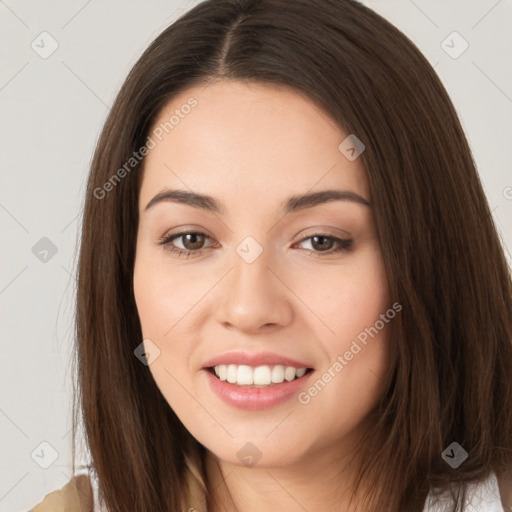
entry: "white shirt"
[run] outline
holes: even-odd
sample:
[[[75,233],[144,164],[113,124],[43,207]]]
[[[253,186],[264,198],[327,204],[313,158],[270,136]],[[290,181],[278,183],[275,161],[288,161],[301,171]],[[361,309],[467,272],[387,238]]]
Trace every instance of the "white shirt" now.
[[[505,512],[503,507],[501,501],[497,478],[495,474],[491,473],[485,481],[478,484],[472,483],[467,485],[467,494],[465,508],[468,512]],[[440,499],[444,500],[440,503],[434,501],[433,492],[428,495],[423,512],[447,512],[453,508],[453,502],[448,491],[444,492]]]

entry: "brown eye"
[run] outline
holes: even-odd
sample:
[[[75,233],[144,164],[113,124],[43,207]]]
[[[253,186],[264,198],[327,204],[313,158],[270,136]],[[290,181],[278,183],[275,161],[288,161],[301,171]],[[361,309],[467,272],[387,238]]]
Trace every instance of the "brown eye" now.
[[[312,247],[316,250],[322,251],[327,250],[327,251],[331,249],[334,245],[335,243],[333,238],[331,237],[320,235],[316,235],[312,237],[311,236],[312,243]]]
[[[349,251],[352,246],[354,239],[341,239],[327,234],[317,233],[301,240],[299,244],[309,243],[310,247],[302,247],[309,250],[314,256],[315,252],[319,255],[327,255],[339,252]]]
[[[179,235],[182,239],[182,243],[185,249],[190,250],[198,250],[202,248],[202,246],[205,242],[206,237],[200,233],[188,233],[183,235]]]
[[[212,238],[201,232],[183,232],[168,236],[164,236],[158,243],[163,246],[165,249],[177,254],[179,256],[187,257],[187,258],[199,255],[211,245],[205,245],[206,241]]]

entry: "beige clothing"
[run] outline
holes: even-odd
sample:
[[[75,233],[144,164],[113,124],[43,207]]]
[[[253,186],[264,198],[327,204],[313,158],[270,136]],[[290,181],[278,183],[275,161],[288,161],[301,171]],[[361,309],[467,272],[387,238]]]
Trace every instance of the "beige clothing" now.
[[[74,477],[63,487],[46,495],[42,501],[30,510],[30,512],[105,512],[100,510],[97,498],[97,487],[93,481],[86,475],[82,474]],[[186,507],[185,510],[195,510],[195,512],[206,512],[205,497],[204,489],[195,476],[197,472],[191,458],[187,460],[188,468],[186,475],[187,490],[185,500]],[[194,457],[195,463],[198,457]]]
[[[90,480],[87,475],[80,475],[72,478],[63,488],[46,495],[41,503],[32,508],[30,512],[92,512],[94,504],[93,499],[93,491]]]
[[[87,475],[80,475],[71,479],[64,487],[45,496],[42,502],[35,506],[30,512],[99,512],[94,506],[95,500],[93,487]],[[474,503],[478,508],[472,507],[477,512],[483,512],[499,510],[502,504],[505,511],[512,510],[512,487],[501,483],[498,491],[497,485],[487,485],[489,489],[493,489],[492,493],[486,495],[489,501],[479,501]],[[184,510],[194,509],[198,512],[206,512],[203,489],[190,471],[187,478],[188,488],[186,503],[188,507]],[[495,477],[491,474],[491,478],[487,481],[496,484]],[[426,510],[438,510],[426,506]]]

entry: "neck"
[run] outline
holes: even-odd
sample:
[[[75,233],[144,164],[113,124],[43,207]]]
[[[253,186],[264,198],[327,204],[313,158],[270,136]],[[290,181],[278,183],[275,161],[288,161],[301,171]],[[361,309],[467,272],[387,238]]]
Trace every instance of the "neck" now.
[[[230,463],[217,457],[210,451],[206,451],[205,467],[211,495],[207,503],[207,512],[260,512],[264,510],[268,512],[303,512],[307,510],[321,510],[325,512],[353,512],[364,491],[359,488],[357,497],[354,493],[355,470],[357,466],[356,451],[347,447],[355,448],[357,438],[352,434],[335,446],[328,443],[322,447],[314,446],[299,460],[285,466],[248,467],[243,465]]]

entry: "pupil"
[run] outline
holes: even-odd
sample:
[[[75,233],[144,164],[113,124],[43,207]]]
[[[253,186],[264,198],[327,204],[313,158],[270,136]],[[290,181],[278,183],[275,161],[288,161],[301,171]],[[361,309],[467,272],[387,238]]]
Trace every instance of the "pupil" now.
[[[333,241],[329,239],[325,236],[314,236],[313,239],[313,245],[316,249],[315,245],[318,245],[320,249],[324,249],[326,248],[325,244],[318,244],[318,240],[329,240],[331,245],[332,245]],[[327,247],[328,250],[331,247]],[[329,245],[329,241],[328,244],[326,245]]]
[[[188,234],[184,237],[186,241],[190,241],[190,237],[192,237],[192,240],[191,240],[193,247],[188,247],[188,249],[192,250],[200,248],[200,247],[202,243],[201,237],[203,236],[195,233],[191,233],[193,234]],[[186,242],[184,246],[187,246]],[[199,238],[199,243],[198,241]]]

